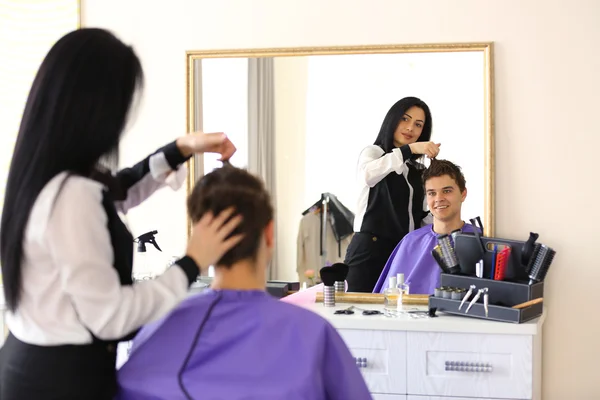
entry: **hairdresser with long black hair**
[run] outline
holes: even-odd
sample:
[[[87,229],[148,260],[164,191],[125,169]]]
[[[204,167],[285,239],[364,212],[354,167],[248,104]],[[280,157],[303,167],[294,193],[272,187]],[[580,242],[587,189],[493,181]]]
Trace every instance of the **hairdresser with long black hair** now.
[[[133,50],[107,31],[99,29],[81,29],[65,35],[51,49],[40,66],[27,100],[9,172],[1,221],[0,250],[9,335],[0,353],[0,396],[1,400],[44,399],[113,399],[116,386],[116,346],[119,341],[131,338],[142,325],[162,317],[182,300],[202,268],[211,265],[240,240],[239,236],[229,237],[241,219],[229,210],[215,216],[209,215],[194,226],[185,256],[157,279],[137,284],[132,283],[133,237],[119,217],[118,212],[125,213],[163,186],[180,187],[185,180],[184,162],[195,153],[216,152],[226,161],[235,151],[235,146],[222,134],[195,134],[185,135],[165,146],[137,164],[114,175],[98,167],[100,159],[117,151],[134,96],[142,84],[142,67]]]
[[[430,110],[426,103],[416,97],[406,97],[395,103],[386,115],[374,144],[363,149],[359,157],[357,171],[360,190],[354,224],[355,233],[347,250],[345,262],[350,267],[347,279],[349,292],[372,292],[391,253],[402,238],[408,233],[428,222],[430,216],[426,208],[422,179],[421,177],[424,166],[419,160],[424,156],[435,158],[439,152],[440,145],[430,141],[432,128],[432,119]]]

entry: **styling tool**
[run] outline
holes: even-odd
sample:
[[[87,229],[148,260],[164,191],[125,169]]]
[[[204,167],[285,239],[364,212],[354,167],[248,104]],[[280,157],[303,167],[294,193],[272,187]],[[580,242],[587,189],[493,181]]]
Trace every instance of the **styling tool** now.
[[[450,274],[456,274],[460,273],[460,266],[457,259],[455,252],[450,240],[450,237],[447,233],[442,235],[438,236],[437,240],[442,252],[442,258]]]
[[[514,309],[521,309],[543,302],[543,297],[541,297],[529,301],[518,304],[512,307]]]
[[[495,269],[494,280],[502,281],[505,277],[506,267],[510,256],[511,250],[510,246],[505,246],[499,253],[496,259],[496,264]]]
[[[541,244],[537,253],[531,269],[529,273],[529,279],[530,277],[529,285],[539,282],[544,280],[550,266],[553,261],[554,257],[556,253],[553,249],[545,245]]]
[[[468,301],[469,298],[472,294],[476,287],[475,285],[470,285],[470,287],[469,289],[463,298],[460,305],[459,304],[458,310],[461,310],[462,307],[466,301]]]
[[[521,252],[521,263],[523,266],[527,266],[534,261],[535,257],[533,253],[537,239],[539,238],[539,234],[532,232],[531,231],[528,240],[523,244]]]
[[[483,266],[484,264],[483,259],[476,263],[476,276],[479,278],[483,278]]]
[[[320,276],[322,281],[324,285],[323,290],[323,303],[325,307],[335,307],[335,293],[334,284],[336,280],[336,271],[330,267],[323,267],[320,271]]]
[[[490,279],[494,280],[496,263],[497,253],[497,246],[498,245],[494,244],[492,255],[491,268]]]
[[[488,288],[484,288],[483,290],[484,296],[484,307],[486,319],[488,316],[488,309],[489,301]]]
[[[531,255],[530,256],[529,261],[526,265],[526,272],[528,276],[530,275],[537,257],[542,245],[539,243],[534,243],[532,247]]]
[[[436,245],[434,249],[433,249],[431,253],[434,259],[437,263],[443,273],[450,273],[447,266],[442,258],[442,253],[440,245]]]
[[[484,232],[484,227],[481,221],[481,219],[478,215],[476,218],[476,220],[478,223],[478,225],[481,231],[481,235],[484,236],[485,236]]]
[[[343,263],[335,263],[328,268],[332,268],[335,272],[336,278],[335,276],[336,281],[334,283],[334,289],[336,293],[342,293],[346,291],[346,283],[345,281],[349,270],[349,266]]]
[[[463,231],[460,229],[455,229],[457,230],[453,230],[450,234],[452,242],[452,246],[454,247],[455,241],[457,235]]]
[[[482,237],[478,228],[477,224],[476,219],[470,219],[471,224],[475,227],[474,232],[474,233],[476,237],[480,248],[481,258],[483,258],[485,253],[485,247],[483,243]],[[481,227],[481,232],[483,232],[483,227],[479,218],[480,217],[477,217],[477,221],[479,221],[480,229]]]
[[[476,295],[474,296],[466,310],[465,313],[468,313],[470,309],[479,299],[484,292],[484,288],[478,290]]]

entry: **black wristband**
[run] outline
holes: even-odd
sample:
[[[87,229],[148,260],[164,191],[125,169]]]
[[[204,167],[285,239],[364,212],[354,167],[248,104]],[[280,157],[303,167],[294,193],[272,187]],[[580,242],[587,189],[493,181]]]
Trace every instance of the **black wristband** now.
[[[200,273],[200,269],[199,269],[197,264],[190,256],[185,256],[174,263],[178,266],[183,270],[186,275],[188,279],[188,286],[195,282]]]

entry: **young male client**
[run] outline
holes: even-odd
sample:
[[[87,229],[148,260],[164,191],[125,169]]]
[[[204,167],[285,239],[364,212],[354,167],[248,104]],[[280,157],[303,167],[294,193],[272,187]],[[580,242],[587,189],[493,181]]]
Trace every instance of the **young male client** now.
[[[437,243],[437,236],[444,234],[449,234],[457,229],[463,232],[474,232],[475,227],[464,222],[461,217],[461,207],[467,196],[466,182],[460,168],[448,160],[438,160],[434,159],[423,174],[426,198],[429,209],[433,216],[433,224],[422,227],[407,234],[398,244],[390,256],[372,293],[381,293],[388,287],[389,277],[394,276],[398,273],[404,273],[406,282],[409,286],[410,293],[417,294],[433,294],[440,281],[440,268],[431,253]]]
[[[244,219],[232,235],[243,233],[243,239],[217,262],[213,283],[209,290],[189,298],[164,319],[145,327],[135,339],[129,359],[118,372],[119,392],[117,399],[201,399],[246,400],[315,399],[363,400],[371,397],[354,359],[337,332],[326,320],[311,311],[279,301],[265,292],[266,272],[274,247],[273,210],[269,196],[260,180],[243,170],[230,166],[225,166],[206,175],[197,184],[188,200],[188,212],[194,222],[200,221],[208,211],[215,212],[233,206]]]

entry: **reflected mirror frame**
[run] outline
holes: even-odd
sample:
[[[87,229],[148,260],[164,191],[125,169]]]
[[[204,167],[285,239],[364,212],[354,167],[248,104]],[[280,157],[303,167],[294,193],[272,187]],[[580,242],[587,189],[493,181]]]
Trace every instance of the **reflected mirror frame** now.
[[[188,133],[196,131],[196,110],[197,106],[194,91],[197,76],[194,69],[195,61],[207,58],[247,58],[331,55],[367,54],[422,53],[453,52],[482,52],[484,57],[484,86],[484,209],[483,222],[486,236],[491,237],[495,236],[495,170],[494,133],[495,129],[494,114],[494,75],[493,42],[474,43],[447,43],[425,44],[346,46],[248,49],[208,50],[194,50],[186,51],[186,128]],[[190,194],[194,184],[198,178],[203,175],[203,155],[196,155],[188,161],[188,173],[186,185],[186,197]],[[187,234],[188,240],[191,232],[191,221],[187,217]]]

